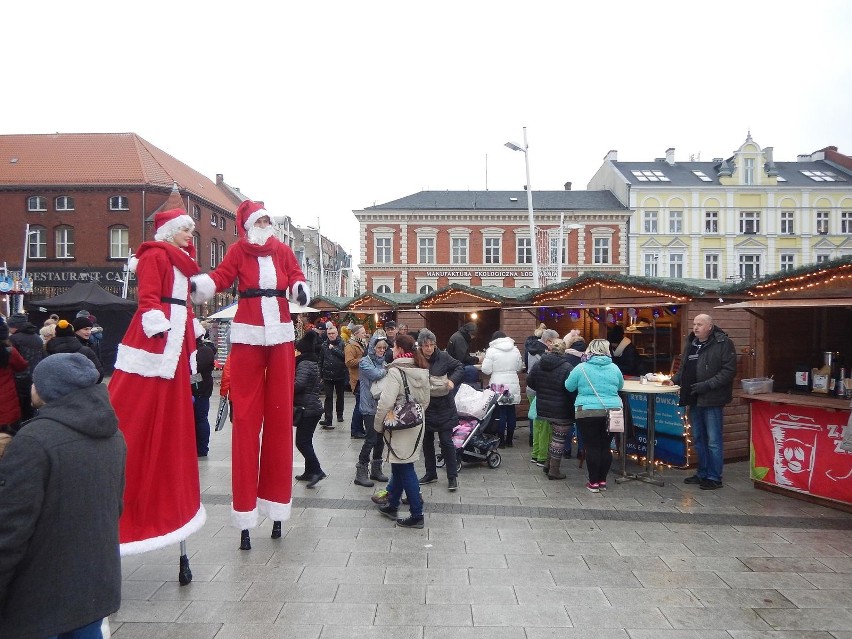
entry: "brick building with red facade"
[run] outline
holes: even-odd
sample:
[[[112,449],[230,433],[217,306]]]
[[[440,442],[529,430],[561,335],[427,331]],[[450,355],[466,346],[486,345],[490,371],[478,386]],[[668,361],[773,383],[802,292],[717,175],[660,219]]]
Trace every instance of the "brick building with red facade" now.
[[[391,202],[353,211],[360,224],[360,269],[364,291],[383,293],[427,293],[454,283],[472,286],[516,287],[533,286],[532,253],[526,191],[424,191]],[[630,213],[609,191],[532,191],[537,251],[542,276],[550,283],[589,271],[624,274],[628,272],[627,225]],[[557,253],[560,223],[562,227],[562,256]]]
[[[181,206],[197,221],[194,236],[200,267],[207,270],[216,266],[237,238],[234,212],[243,197],[224,182],[220,174],[215,182],[133,133],[97,134],[0,135],[0,218],[4,227],[0,239],[0,264],[5,263],[11,275],[21,273],[23,252],[26,245],[26,275],[33,278],[33,300],[48,298],[63,292],[77,282],[94,280],[114,294],[121,294],[125,267],[129,254],[144,241],[153,239],[153,214],[160,210]],[[130,279],[129,296],[133,298],[134,282]],[[30,236],[24,241],[28,224]]]

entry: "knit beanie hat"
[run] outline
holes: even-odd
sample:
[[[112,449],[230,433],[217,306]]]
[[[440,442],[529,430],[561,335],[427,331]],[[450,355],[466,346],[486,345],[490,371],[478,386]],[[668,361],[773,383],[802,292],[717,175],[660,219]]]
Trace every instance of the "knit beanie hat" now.
[[[301,353],[313,353],[315,349],[315,345],[319,335],[313,331],[307,331],[302,338],[295,343],[294,347]]]
[[[74,332],[78,331],[85,328],[91,328],[93,325],[91,320],[89,316],[79,316],[74,319],[72,324]]]
[[[25,327],[28,322],[28,318],[26,314],[22,313],[13,313],[8,319],[8,327],[19,330]]]
[[[0,341],[6,341],[9,337],[9,329],[7,324],[5,320],[0,316]]]
[[[58,321],[56,325],[55,336],[58,337],[63,337],[74,336],[75,332],[73,325],[66,320],[63,319]]]
[[[45,403],[49,403],[75,391],[91,387],[97,383],[99,374],[93,363],[86,357],[79,353],[57,353],[46,357],[33,369],[33,383],[39,396]]]

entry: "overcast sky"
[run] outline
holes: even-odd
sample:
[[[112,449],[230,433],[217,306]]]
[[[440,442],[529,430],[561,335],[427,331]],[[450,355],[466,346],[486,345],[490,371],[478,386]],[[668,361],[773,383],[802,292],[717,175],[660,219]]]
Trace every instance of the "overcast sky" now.
[[[251,198],[264,200],[272,214],[289,214],[297,224],[321,225],[324,234],[348,248],[358,263],[358,227],[351,211],[425,190],[523,189],[524,156],[502,146],[508,140],[522,143],[522,126],[528,127],[533,190],[562,189],[566,180],[583,190],[609,149],[618,149],[620,161],[651,160],[674,146],[679,161],[699,152],[702,160],[729,155],[743,142],[749,128],[757,144],[774,147],[777,162],[830,145],[852,155],[852,3],[843,0],[716,3],[682,1],[526,2],[479,1],[385,2],[125,1],[61,2],[49,1],[3,3],[3,94],[0,107],[1,133],[134,132],[214,180],[217,172]]]

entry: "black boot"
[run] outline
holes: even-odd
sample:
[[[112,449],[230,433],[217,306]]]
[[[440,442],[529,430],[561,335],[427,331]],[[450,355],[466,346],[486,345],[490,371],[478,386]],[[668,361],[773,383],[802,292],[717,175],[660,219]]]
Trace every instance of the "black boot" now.
[[[189,584],[192,580],[192,573],[189,565],[189,561],[187,555],[181,555],[179,562],[179,582],[181,586]]]
[[[272,539],[277,539],[281,538],[282,534],[282,526],[281,528],[282,522],[280,521],[274,521],[273,524],[271,536]]]
[[[248,529],[241,530],[241,537],[240,550],[250,550],[251,546],[250,533]]]

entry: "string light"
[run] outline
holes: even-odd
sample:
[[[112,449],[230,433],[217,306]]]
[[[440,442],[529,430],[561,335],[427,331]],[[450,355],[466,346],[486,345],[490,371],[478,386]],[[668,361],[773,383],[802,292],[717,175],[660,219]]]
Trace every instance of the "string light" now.
[[[786,293],[793,293],[845,280],[852,278],[852,265],[836,266],[801,275],[786,277],[776,281],[757,284],[745,291],[748,295],[758,298],[765,298]]]

